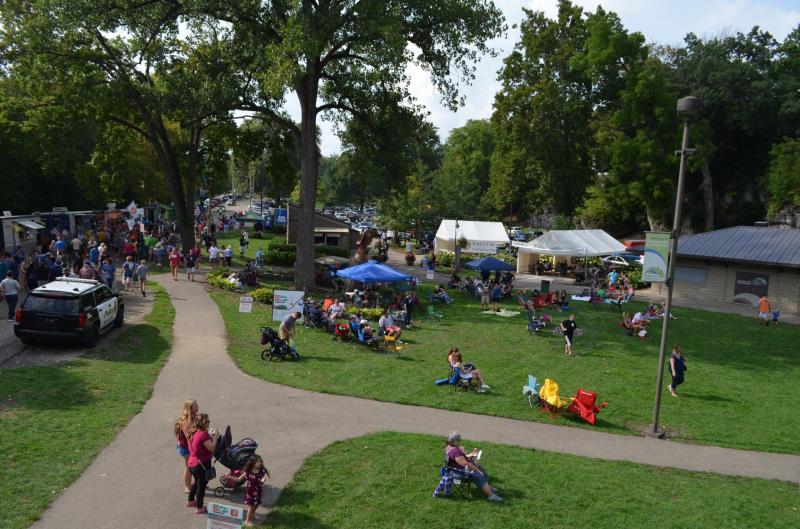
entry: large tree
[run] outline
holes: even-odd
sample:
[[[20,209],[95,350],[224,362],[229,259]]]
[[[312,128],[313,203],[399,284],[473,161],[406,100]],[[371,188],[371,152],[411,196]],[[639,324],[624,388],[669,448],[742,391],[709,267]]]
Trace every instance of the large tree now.
[[[415,62],[431,75],[432,83],[440,90],[447,105],[454,109],[460,102],[456,78],[471,79],[478,54],[490,51],[485,43],[503,30],[502,15],[490,0],[278,0],[199,1],[206,13],[232,23],[240,43],[238,56],[252,81],[249,94],[240,107],[270,115],[297,134],[300,142],[300,174],[298,252],[295,270],[297,288],[308,288],[314,285],[313,258],[314,209],[317,196],[319,158],[317,121],[320,114],[342,115],[369,122],[388,94],[398,94],[398,101],[409,100],[407,66]],[[298,125],[282,118],[278,112],[288,92],[293,93],[299,103],[301,119]]]
[[[39,97],[40,105],[87,109],[99,123],[122,127],[139,135],[152,146],[171,195],[183,244],[194,245],[193,214],[196,188],[209,156],[218,150],[205,139],[207,131],[218,124],[229,124],[231,109],[244,82],[235,76],[229,59],[234,52],[230,45],[231,29],[193,10],[192,4],[175,1],[145,2],[130,0],[23,0],[1,4],[3,46],[16,76],[28,80],[28,88]],[[170,123],[178,127],[177,133],[171,130]]]

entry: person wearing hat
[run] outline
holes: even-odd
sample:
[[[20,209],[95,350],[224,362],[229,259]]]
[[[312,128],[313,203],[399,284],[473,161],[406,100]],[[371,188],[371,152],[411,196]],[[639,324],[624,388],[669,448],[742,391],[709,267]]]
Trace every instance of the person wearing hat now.
[[[497,495],[497,490],[492,488],[488,482],[488,477],[483,468],[476,464],[474,459],[478,453],[477,447],[467,454],[460,445],[461,439],[461,434],[453,430],[447,438],[445,447],[446,463],[447,468],[454,474],[460,475],[476,484],[477,487],[482,490],[487,497],[487,501],[500,502],[504,499]]]
[[[373,339],[374,333],[373,329],[369,323],[365,318],[360,321],[360,327],[362,331],[363,335],[363,339],[366,343]]]

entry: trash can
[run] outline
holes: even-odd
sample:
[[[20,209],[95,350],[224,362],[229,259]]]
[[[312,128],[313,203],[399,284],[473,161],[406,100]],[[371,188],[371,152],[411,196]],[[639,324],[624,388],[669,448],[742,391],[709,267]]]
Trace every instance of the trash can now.
[[[540,293],[542,294],[546,294],[550,292],[550,280],[542,280],[541,282]]]

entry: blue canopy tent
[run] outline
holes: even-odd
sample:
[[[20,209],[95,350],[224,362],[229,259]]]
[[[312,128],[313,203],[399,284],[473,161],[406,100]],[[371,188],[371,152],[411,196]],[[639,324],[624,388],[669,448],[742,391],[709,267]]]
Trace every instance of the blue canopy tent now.
[[[347,279],[364,283],[390,283],[411,280],[411,276],[400,272],[387,265],[379,263],[374,260],[368,262],[337,271],[337,276]]]
[[[467,262],[465,266],[471,269],[482,271],[514,271],[515,267],[512,265],[496,258],[492,257],[485,257]]]

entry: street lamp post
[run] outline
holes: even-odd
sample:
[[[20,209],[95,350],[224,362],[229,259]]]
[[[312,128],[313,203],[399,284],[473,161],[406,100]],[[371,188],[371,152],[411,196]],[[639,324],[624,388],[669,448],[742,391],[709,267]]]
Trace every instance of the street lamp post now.
[[[659,353],[659,361],[652,426],[647,432],[649,436],[664,438],[666,434],[658,429],[665,360],[665,353],[667,345],[672,301],[675,263],[677,259],[678,241],[680,236],[683,195],[686,167],[686,157],[693,154],[696,150],[688,148],[689,130],[689,122],[692,116],[696,115],[702,108],[702,102],[698,97],[688,96],[677,100],[677,111],[683,117],[684,123],[682,146],[680,151],[675,151],[675,154],[680,154],[680,162],[672,233],[671,234],[671,247],[666,276],[667,295],[665,304]]]
[[[461,249],[459,244],[458,233],[459,224],[457,219],[455,220],[454,239],[454,252],[455,256],[454,261],[454,270],[457,274],[460,270],[460,265]]]

